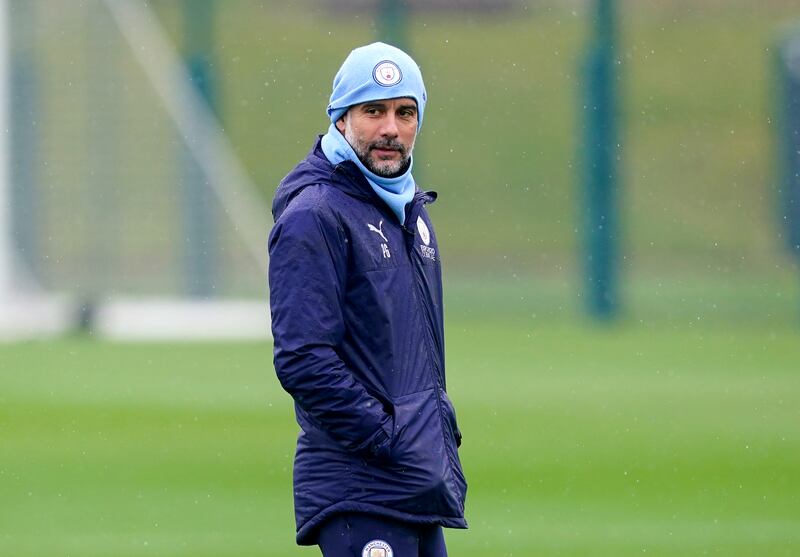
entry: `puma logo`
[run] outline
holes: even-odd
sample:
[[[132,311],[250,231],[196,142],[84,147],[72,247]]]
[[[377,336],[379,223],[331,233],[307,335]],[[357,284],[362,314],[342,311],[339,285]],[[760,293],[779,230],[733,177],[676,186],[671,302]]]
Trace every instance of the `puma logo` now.
[[[383,221],[381,220],[378,227],[376,227],[373,225],[369,223],[367,223],[369,230],[370,230],[378,234],[383,238],[384,242],[388,243],[388,239],[385,236],[382,231],[382,227]]]

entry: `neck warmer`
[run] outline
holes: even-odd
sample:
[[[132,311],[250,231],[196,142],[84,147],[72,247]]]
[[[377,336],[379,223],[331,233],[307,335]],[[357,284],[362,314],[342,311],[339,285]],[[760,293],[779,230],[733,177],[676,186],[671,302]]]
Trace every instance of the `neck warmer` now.
[[[328,131],[321,140],[321,146],[324,154],[331,164],[336,165],[348,160],[354,162],[363,174],[374,191],[391,209],[402,226],[405,220],[405,207],[413,198],[415,191],[415,183],[411,171],[413,164],[413,156],[408,168],[402,175],[392,178],[381,177],[373,173],[364,166],[351,146],[335,125],[331,124]]]

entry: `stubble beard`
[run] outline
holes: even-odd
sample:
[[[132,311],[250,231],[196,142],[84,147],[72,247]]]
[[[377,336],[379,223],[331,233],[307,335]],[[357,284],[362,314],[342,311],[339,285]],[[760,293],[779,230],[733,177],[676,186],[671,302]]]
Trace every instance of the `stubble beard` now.
[[[408,170],[411,160],[411,155],[414,145],[413,140],[409,147],[404,146],[395,140],[385,140],[369,143],[363,142],[353,133],[352,128],[348,127],[345,131],[345,139],[351,146],[362,163],[368,170],[377,175],[386,178],[394,178],[403,174]],[[373,160],[370,152],[374,149],[396,149],[401,155],[400,159],[396,160]]]

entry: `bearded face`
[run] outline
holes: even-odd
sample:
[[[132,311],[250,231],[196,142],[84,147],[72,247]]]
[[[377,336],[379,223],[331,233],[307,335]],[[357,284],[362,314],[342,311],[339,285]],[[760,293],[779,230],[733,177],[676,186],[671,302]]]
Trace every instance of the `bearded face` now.
[[[348,111],[336,124],[365,167],[378,176],[390,178],[403,174],[409,167],[417,130],[417,108],[414,99],[399,98],[365,103],[351,107]]]

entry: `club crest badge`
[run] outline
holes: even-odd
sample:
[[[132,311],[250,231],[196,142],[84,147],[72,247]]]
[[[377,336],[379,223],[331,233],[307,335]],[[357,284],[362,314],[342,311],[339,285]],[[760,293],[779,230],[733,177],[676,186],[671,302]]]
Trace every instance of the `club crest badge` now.
[[[430,232],[427,226],[424,221],[420,216],[417,221],[417,228],[420,236],[425,245],[428,246],[430,243]]]
[[[388,61],[382,61],[376,65],[373,71],[373,78],[379,85],[387,87],[395,85],[400,82],[402,78],[402,74],[399,67],[394,62]]]
[[[369,542],[365,545],[362,551],[362,557],[393,557],[394,555],[393,551],[390,545],[385,541],[376,539]]]

